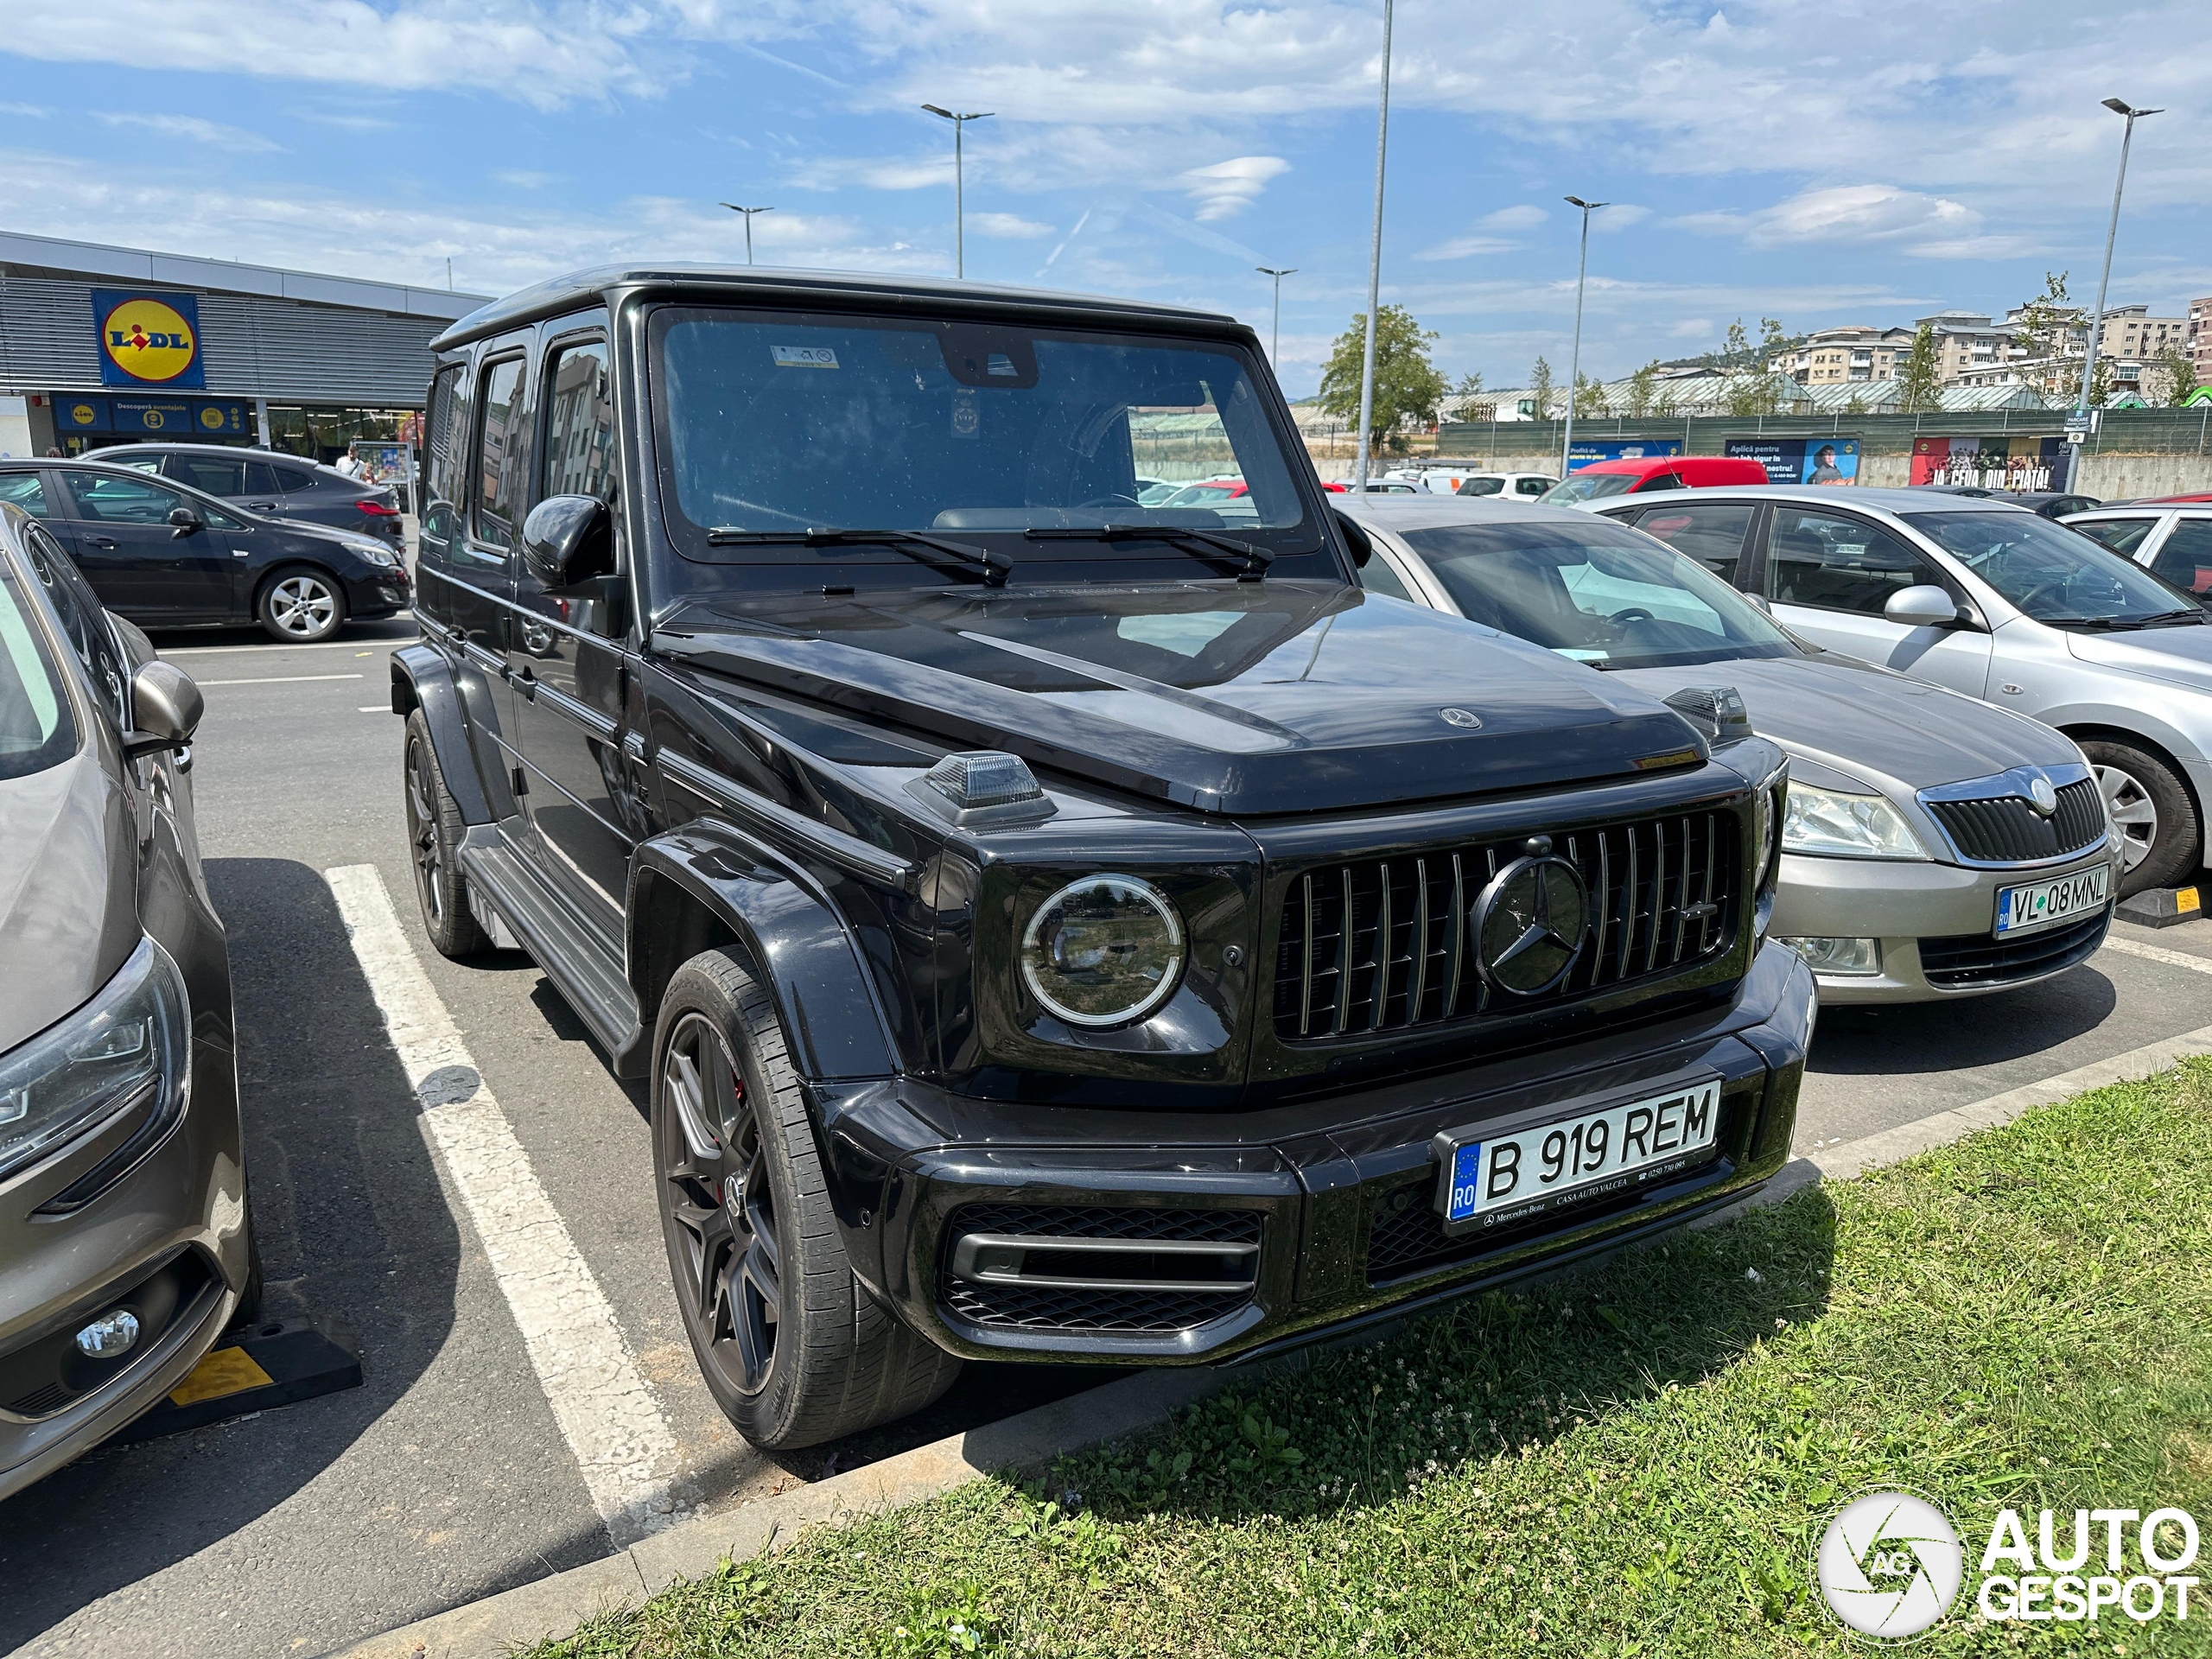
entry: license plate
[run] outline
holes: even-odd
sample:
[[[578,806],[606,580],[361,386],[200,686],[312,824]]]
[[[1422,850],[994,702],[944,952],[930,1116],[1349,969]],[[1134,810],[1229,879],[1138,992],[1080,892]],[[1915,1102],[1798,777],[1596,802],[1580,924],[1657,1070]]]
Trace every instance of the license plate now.
[[[1623,1191],[1678,1170],[1715,1144],[1720,1081],[1709,1077],[1667,1091],[1511,1135],[1471,1140],[1466,1131],[1447,1131],[1437,1137],[1443,1166],[1436,1205],[1447,1224],[1477,1223],[1485,1227],[1535,1213],[1562,1201],[1583,1201]]]
[[[2110,871],[2108,865],[2101,863],[2088,869],[2030,884],[2001,888],[1998,894],[1993,937],[2010,938],[2072,921],[2103,910],[2108,900]]]

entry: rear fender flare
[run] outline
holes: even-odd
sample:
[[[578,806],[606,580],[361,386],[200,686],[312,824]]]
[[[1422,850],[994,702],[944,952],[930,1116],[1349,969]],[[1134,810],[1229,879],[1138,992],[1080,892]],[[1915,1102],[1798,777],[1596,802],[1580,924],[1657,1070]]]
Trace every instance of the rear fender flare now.
[[[495,817],[476,766],[461,699],[449,663],[429,645],[413,645],[394,651],[391,658],[392,712],[404,717],[418,709],[423,713],[441,773],[466,823],[472,825],[493,823]]]

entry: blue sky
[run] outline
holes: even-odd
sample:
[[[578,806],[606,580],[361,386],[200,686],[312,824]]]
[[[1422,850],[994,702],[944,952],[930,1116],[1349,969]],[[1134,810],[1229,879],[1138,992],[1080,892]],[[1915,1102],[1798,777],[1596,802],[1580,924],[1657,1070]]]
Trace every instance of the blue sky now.
[[[1329,340],[1364,302],[1382,1],[1230,5],[1210,0],[40,0],[0,35],[0,227],[396,280],[503,291],[563,269],[620,257],[742,261],[742,229],[718,200],[773,206],[755,225],[762,262],[950,274],[950,134],[919,102],[998,112],[968,130],[969,276],[1205,304],[1268,328],[1267,264],[1298,267],[1283,288],[1281,378],[1294,397],[1311,391]],[[1944,306],[2002,311],[2065,267],[2079,298],[2093,290],[2122,124],[2097,103],[2109,94],[2172,111],[2139,124],[2111,296],[2170,315],[2212,289],[2212,18],[2204,2],[1728,4],[1573,0],[1529,9],[1399,0],[1383,292],[1440,333],[1439,365],[1517,385],[1540,351],[1563,373],[1572,319],[1575,220],[1565,193],[1618,202],[1594,220],[1584,367],[1604,376],[1718,344],[1729,320],[1897,323]]]

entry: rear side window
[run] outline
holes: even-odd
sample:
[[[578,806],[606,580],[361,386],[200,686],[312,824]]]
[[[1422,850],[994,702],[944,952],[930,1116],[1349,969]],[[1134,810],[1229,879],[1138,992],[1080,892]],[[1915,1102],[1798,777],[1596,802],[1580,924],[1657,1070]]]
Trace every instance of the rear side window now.
[[[1767,585],[1768,597],[1779,602],[1880,616],[1890,596],[1906,588],[1923,585],[1947,586],[1934,564],[1904,542],[1863,520],[1816,511],[1777,506],[1768,541]],[[2021,514],[2027,524],[2040,522]]]
[[[2157,521],[2152,516],[2126,518],[2102,520],[2069,526],[2091,537],[2113,551],[2133,556]]]
[[[186,454],[171,457],[168,476],[217,496],[232,497],[245,493],[245,465],[243,460]]]
[[[528,415],[524,398],[524,361],[513,357],[487,366],[484,377],[474,532],[478,541],[503,549],[510,546],[525,485]]]
[[[543,494],[583,494],[612,503],[616,489],[613,392],[607,346],[602,341],[560,347],[549,360],[543,385],[549,406]]]
[[[2212,519],[2184,518],[2175,524],[2152,564],[2153,572],[2172,584],[2200,597],[2212,595]]]
[[[435,378],[429,399],[425,440],[425,498],[418,535],[419,555],[435,562],[448,561],[460,531],[460,518],[466,490],[467,448],[471,424],[466,366],[455,364],[441,369]]]
[[[1541,496],[1550,486],[1550,480],[1539,477],[1529,477],[1517,480],[1515,483],[1515,493],[1519,495],[1531,498]]]
[[[247,462],[245,467],[246,493],[257,497],[270,496],[280,493],[276,469],[266,462],[256,461]]]
[[[1697,561],[1725,580],[1733,583],[1753,512],[1750,503],[1692,503],[1649,509],[1637,518],[1637,527]]]
[[[309,491],[319,486],[321,480],[316,474],[308,468],[281,466],[271,467],[276,480],[276,487],[286,493]]]

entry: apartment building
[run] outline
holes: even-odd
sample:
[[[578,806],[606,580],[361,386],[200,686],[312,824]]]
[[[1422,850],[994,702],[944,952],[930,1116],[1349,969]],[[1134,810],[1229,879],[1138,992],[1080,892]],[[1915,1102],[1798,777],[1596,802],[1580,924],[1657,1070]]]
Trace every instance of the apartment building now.
[[[2191,301],[2187,308],[2186,327],[2183,346],[2192,357],[2199,384],[2212,384],[2212,296]]]
[[[1847,325],[1815,331],[1797,350],[1777,356],[1768,367],[1787,373],[1805,385],[1894,380],[1912,346],[1913,330],[1896,327],[1880,328],[1866,325]]]
[[[1947,384],[1961,381],[1965,376],[2001,367],[2027,353],[2018,341],[2019,329],[2015,321],[1996,322],[1987,315],[1952,308],[1915,320],[1915,327],[1929,327],[1936,340],[1938,383]]]
[[[2100,336],[2099,355],[2139,363],[2155,357],[2170,349],[2184,347],[2188,340],[2190,322],[2186,317],[2159,318],[2149,316],[2146,303],[2110,308],[2105,314]]]

